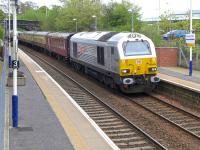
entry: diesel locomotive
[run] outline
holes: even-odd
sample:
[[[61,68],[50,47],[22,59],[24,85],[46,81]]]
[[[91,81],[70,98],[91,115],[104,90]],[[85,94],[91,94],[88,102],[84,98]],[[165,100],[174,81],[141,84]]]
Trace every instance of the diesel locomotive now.
[[[53,55],[66,60],[77,70],[94,77],[105,84],[113,88],[119,88],[122,92],[127,93],[135,93],[147,91],[153,89],[160,80],[156,75],[157,73],[157,64],[155,48],[153,42],[147,37],[139,33],[121,32],[108,32],[104,31],[88,32],[71,33],[49,32],[35,32],[30,31],[26,32],[21,32],[18,36],[19,41],[23,44],[31,46],[35,46]]]

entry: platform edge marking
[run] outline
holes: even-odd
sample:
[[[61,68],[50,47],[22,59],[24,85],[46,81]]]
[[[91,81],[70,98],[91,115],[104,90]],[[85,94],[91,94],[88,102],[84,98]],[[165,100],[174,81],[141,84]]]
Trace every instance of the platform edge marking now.
[[[52,99],[52,96],[46,92],[46,88],[44,88],[44,85],[38,82],[42,79],[38,78],[37,79],[33,76],[35,75],[32,75],[37,83],[42,92],[46,98],[46,99],[50,106],[52,110],[55,114],[62,127],[63,128],[66,135],[70,135],[68,137],[71,143],[74,147],[74,149],[81,150],[89,150],[88,146],[87,145],[77,131],[73,126],[71,122],[72,122],[69,117],[67,117],[65,112],[63,112],[59,104],[59,103]],[[31,61],[27,61],[22,59],[22,60],[27,67],[28,69],[31,73],[35,72],[34,69],[30,69],[29,63],[33,63],[35,64],[33,60]],[[21,56],[19,51],[19,57],[26,59],[26,58],[31,59],[31,58],[24,53],[21,52]],[[65,118],[62,116],[66,116]],[[37,64],[36,67],[38,67]]]
[[[101,136],[110,146],[113,150],[119,150],[119,148],[114,143],[102,130],[87,114],[72,98],[55,80],[40,66],[33,60],[21,50],[19,48],[19,54],[21,53],[23,54],[30,59],[31,59],[32,64],[33,63],[39,68],[44,71],[44,72],[52,81],[62,92],[68,99],[69,97],[70,102],[78,109],[76,110],[79,110],[83,115],[91,124],[95,129]]]

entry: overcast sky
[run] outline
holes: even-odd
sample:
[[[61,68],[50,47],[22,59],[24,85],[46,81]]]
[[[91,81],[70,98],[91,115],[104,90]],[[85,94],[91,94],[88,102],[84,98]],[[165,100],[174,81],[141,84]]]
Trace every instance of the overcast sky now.
[[[160,1],[160,13],[161,15],[164,11],[168,11],[168,10],[172,12],[186,11],[189,10],[190,4],[190,0],[135,0],[130,0],[130,2],[134,3],[142,8],[141,13],[144,15],[141,17],[145,18],[149,18],[156,17],[159,15],[159,1]],[[19,0],[23,2],[28,1],[32,1],[36,3],[40,6],[47,5],[45,6],[55,5],[59,5],[59,4],[58,0]],[[193,10],[200,10],[200,0],[192,0],[192,4]],[[110,0],[101,0],[105,3],[109,1]],[[122,1],[120,0],[114,0],[117,1]]]

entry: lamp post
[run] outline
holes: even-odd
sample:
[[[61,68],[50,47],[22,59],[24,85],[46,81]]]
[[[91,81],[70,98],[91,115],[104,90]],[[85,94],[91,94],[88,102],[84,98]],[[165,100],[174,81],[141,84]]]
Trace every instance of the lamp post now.
[[[133,9],[130,9],[127,11],[131,12],[131,32],[135,31],[134,30],[134,26],[133,21],[134,17],[133,19],[134,11]]]
[[[190,55],[189,68],[189,76],[192,76],[192,46],[190,46]],[[190,34],[192,34],[192,0],[190,0]]]
[[[12,104],[12,115],[13,127],[18,127],[18,104],[17,87],[17,75],[18,63],[19,65],[18,61],[18,57],[17,54],[18,50],[17,37],[17,16],[16,12],[17,8],[18,0],[11,0],[12,4],[13,12],[13,59],[12,63],[13,71],[13,87]]]
[[[97,16],[94,15],[91,17],[95,18],[95,31],[97,31]]]
[[[159,0],[159,4],[158,8],[159,6],[158,11],[158,22],[157,20],[158,27],[158,31],[160,31],[159,22],[160,17],[160,13],[161,7],[160,0]]]
[[[75,18],[72,20],[76,22],[76,33],[77,31],[77,19]]]

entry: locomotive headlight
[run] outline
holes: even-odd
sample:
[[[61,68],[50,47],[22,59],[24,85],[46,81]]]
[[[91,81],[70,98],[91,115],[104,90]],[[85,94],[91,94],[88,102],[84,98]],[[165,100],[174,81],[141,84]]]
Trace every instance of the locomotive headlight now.
[[[125,69],[121,70],[122,73],[125,74],[130,73],[130,69]]]
[[[148,71],[153,72],[157,71],[157,68],[155,67],[151,68],[148,69],[150,70]]]

